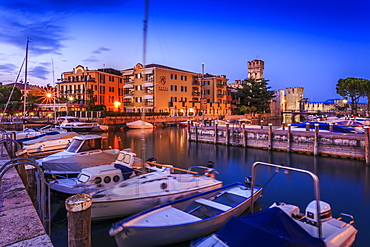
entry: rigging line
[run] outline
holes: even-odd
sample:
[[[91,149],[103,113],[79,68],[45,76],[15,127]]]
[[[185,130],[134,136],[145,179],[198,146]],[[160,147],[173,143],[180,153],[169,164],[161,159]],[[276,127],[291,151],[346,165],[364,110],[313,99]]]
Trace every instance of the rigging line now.
[[[10,102],[10,100],[14,91],[14,89],[21,73],[22,69],[26,59],[26,56],[23,61],[17,76],[15,82],[14,82],[12,90],[8,98],[8,100],[4,108],[3,112],[4,114]],[[2,119],[2,116],[1,117]]]
[[[275,172],[266,183],[262,186],[260,187],[264,188],[268,187],[267,186],[272,180],[279,172],[278,168],[277,170],[276,168]]]

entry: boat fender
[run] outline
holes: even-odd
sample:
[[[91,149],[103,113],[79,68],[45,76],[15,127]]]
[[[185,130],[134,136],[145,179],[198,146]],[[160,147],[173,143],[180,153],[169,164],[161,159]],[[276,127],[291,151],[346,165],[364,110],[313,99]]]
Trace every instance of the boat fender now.
[[[167,183],[162,183],[161,186],[162,189],[165,190],[167,189]]]

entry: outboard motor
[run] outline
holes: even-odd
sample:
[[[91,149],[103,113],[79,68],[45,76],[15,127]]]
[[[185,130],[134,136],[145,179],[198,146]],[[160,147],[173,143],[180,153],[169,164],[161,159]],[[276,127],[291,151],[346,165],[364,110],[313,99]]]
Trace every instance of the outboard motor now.
[[[247,188],[251,188],[252,180],[252,176],[246,176],[244,180],[244,183]]]
[[[211,161],[208,161],[207,163],[207,167],[211,168],[215,168],[214,167],[215,162]]]
[[[308,222],[309,223],[316,226],[318,225],[317,205],[316,200],[311,201],[306,208],[305,214]],[[331,208],[330,204],[327,203],[322,201],[319,201],[320,209],[319,215],[321,222],[324,222],[329,220],[332,219],[332,215]]]

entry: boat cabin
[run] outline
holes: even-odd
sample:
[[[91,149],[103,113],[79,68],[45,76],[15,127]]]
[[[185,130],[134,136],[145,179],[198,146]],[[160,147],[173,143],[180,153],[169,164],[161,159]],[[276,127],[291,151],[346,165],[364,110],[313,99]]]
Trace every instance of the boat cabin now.
[[[97,150],[101,150],[103,147],[103,137],[98,135],[84,135],[80,136],[74,137],[70,145],[69,146],[66,151],[73,153],[77,153]]]

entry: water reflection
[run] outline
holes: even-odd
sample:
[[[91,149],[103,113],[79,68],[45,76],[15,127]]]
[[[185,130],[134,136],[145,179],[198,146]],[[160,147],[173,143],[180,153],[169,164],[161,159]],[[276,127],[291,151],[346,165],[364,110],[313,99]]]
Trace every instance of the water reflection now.
[[[359,230],[356,241],[356,246],[367,246],[370,241],[370,237],[366,236],[367,227],[370,220],[369,191],[370,184],[369,180],[370,176],[369,167],[365,165],[363,161],[325,157],[314,157],[310,155],[271,151],[258,149],[248,149],[240,147],[217,145],[187,141],[187,130],[183,128],[158,128],[150,131],[130,130],[104,133],[108,138],[108,144],[113,148],[121,149],[130,147],[139,157],[143,157],[143,145],[145,145],[144,158],[155,157],[159,163],[172,164],[179,167],[185,168],[195,165],[205,165],[210,161],[214,161],[215,169],[220,173],[216,176],[225,184],[244,181],[244,177],[251,175],[251,167],[254,162],[259,161],[284,165],[308,170],[317,174],[320,178],[321,194],[321,199],[330,203],[332,207],[333,215],[337,217],[340,212],[345,212],[354,215],[357,229]],[[314,199],[312,179],[307,175],[290,172],[277,172],[272,168],[265,168],[257,170],[257,184],[267,186],[259,203],[264,209],[276,201],[282,201],[298,205],[302,212],[308,203]],[[94,225],[96,231],[100,231],[99,239],[93,235],[93,246],[116,246],[104,230],[110,227],[110,221]],[[104,238],[109,238],[106,242]]]

